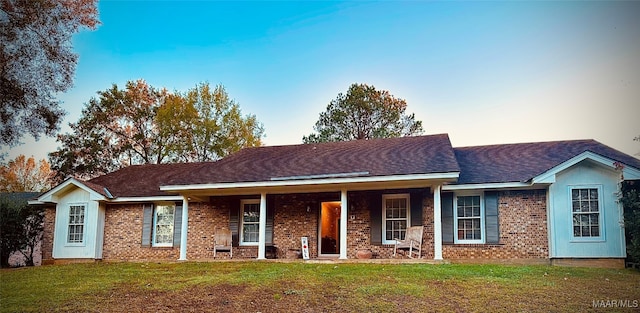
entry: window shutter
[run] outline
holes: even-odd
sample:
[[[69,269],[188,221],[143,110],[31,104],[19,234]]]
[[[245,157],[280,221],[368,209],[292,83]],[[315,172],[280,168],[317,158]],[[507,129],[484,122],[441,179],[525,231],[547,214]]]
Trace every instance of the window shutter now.
[[[422,226],[423,220],[422,222],[423,206],[423,192],[419,191],[415,191],[410,193],[410,203],[411,209],[410,214],[411,222],[411,226]]]
[[[485,222],[486,244],[499,244],[499,228],[498,205],[498,196],[497,192],[493,191],[484,193],[485,209]]]
[[[180,247],[182,230],[182,204],[176,204],[174,214],[174,230],[173,243],[173,247]]]
[[[273,245],[273,224],[275,207],[274,198],[273,196],[268,196],[267,199],[267,207],[266,228],[266,234],[265,241],[266,245]]]
[[[372,245],[382,245],[382,197],[381,193],[374,192],[370,194],[369,198],[370,220],[370,240]]]
[[[441,193],[441,204],[442,238],[442,242],[446,244],[450,244],[454,243],[454,215],[453,208],[453,193]]]
[[[230,210],[229,228],[232,233],[232,246],[237,247],[239,244],[239,218],[241,207],[240,209],[241,203],[239,199],[235,199],[231,202],[232,204]]]
[[[142,238],[141,242],[143,247],[151,247],[152,226],[153,220],[153,204],[143,204],[143,217],[142,234]]]

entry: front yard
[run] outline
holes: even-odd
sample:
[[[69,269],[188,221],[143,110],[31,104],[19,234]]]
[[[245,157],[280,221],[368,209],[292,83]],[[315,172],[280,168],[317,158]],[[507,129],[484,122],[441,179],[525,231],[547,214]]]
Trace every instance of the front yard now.
[[[252,262],[177,263],[101,263],[46,266],[31,268],[0,270],[0,312],[265,312],[464,312],[469,311],[514,312],[636,311],[640,309],[640,272],[633,270],[621,270],[535,266],[475,265],[377,264],[335,264]],[[593,304],[606,307],[596,309]]]

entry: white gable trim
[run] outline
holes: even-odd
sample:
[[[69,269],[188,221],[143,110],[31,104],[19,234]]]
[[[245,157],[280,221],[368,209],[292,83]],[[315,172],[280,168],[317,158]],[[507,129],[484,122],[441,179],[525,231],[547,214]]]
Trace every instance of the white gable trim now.
[[[559,173],[577,164],[578,163],[587,159],[598,163],[615,171],[614,160],[602,156],[589,151],[586,151],[568,160],[545,172],[535,177],[531,180],[532,184],[545,183],[555,183],[555,176]],[[640,170],[626,165],[623,170],[623,175],[626,180],[631,180],[640,179]]]
[[[57,186],[46,192],[38,197],[37,199],[29,201],[28,203],[33,205],[51,203],[58,203],[57,194],[67,189],[71,186],[81,189],[89,193],[90,196],[90,200],[99,201],[103,201],[107,200],[107,198],[88,187],[80,181],[74,178],[69,178]]]

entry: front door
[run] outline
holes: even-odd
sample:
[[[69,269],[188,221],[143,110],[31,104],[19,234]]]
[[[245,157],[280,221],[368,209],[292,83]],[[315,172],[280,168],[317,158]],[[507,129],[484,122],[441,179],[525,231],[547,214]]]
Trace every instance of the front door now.
[[[339,230],[341,211],[341,202],[322,202],[321,205],[320,215],[319,240],[320,255],[338,255],[340,251],[339,243],[340,245],[340,235]]]

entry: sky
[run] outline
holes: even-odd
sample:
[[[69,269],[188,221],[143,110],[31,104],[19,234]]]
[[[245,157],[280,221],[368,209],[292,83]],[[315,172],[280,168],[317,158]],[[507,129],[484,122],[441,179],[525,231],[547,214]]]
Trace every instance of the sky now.
[[[454,147],[510,143],[582,139],[593,139],[631,155],[640,154],[640,143],[632,139],[640,134],[640,18],[640,2],[481,1],[342,2],[150,1],[103,1],[98,4],[101,25],[94,31],[84,30],[74,36],[72,45],[79,56],[73,88],[59,96],[66,115],[60,132],[71,132],[67,124],[79,120],[83,106],[97,93],[116,84],[121,88],[130,80],[144,79],[153,87],[183,92],[202,82],[223,85],[245,114],[253,114],[265,127],[265,145],[300,144],[303,136],[313,133],[313,126],[329,103],[354,83],[367,83],[407,101],[407,111],[423,122],[425,134],[448,133]],[[10,160],[21,154],[44,158],[58,146],[54,138],[41,137],[38,142],[27,136],[23,144],[12,149],[2,148]]]

